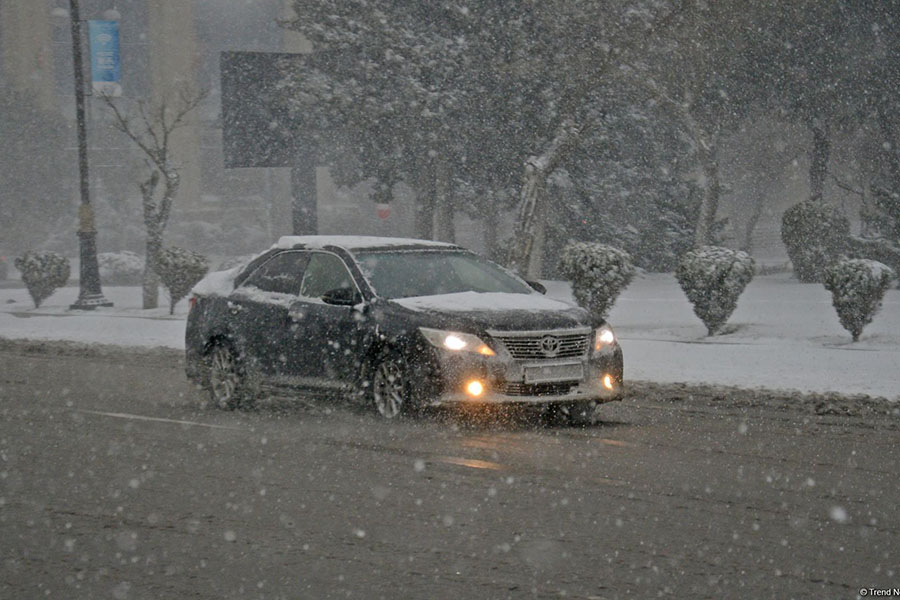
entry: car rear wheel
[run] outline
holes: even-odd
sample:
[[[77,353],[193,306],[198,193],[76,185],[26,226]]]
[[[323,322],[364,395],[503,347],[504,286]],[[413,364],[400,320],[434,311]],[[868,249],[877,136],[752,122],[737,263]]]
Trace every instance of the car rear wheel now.
[[[236,355],[232,348],[225,344],[219,343],[214,346],[209,355],[209,362],[210,368],[209,372],[210,392],[213,405],[222,410],[233,410],[239,407],[242,403],[244,392],[244,377]]]
[[[384,354],[376,363],[372,372],[371,385],[373,403],[379,414],[388,419],[395,418],[408,408],[410,388],[408,364],[404,358],[396,354]]]

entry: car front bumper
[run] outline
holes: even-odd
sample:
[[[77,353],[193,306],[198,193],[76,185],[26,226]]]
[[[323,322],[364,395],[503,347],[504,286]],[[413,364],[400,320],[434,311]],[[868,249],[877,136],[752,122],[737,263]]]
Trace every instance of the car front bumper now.
[[[464,404],[537,404],[587,402],[602,403],[621,400],[624,394],[622,351],[617,345],[598,356],[578,360],[533,362],[493,357],[486,358],[478,356],[437,352],[435,378],[440,383],[425,396],[430,398],[429,405]],[[529,380],[529,372],[546,367],[575,369],[581,374],[576,378],[563,375],[537,381]],[[473,380],[482,384],[482,392],[476,395],[466,390]]]

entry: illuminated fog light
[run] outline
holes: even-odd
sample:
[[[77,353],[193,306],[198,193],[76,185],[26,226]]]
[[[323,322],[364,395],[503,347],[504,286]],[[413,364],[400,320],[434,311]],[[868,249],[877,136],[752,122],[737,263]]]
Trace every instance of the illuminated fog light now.
[[[614,382],[612,376],[608,374],[606,374],[603,378],[603,385],[606,389],[611,390],[615,389],[614,388]]]
[[[482,395],[484,388],[483,384],[479,380],[474,380],[467,383],[466,390],[469,395],[475,397]]]
[[[461,350],[467,346],[467,342],[462,339],[458,336],[452,334],[447,336],[444,340],[444,344],[448,349],[453,350]]]
[[[485,356],[494,356],[495,352],[485,344],[483,344],[478,348],[478,353]]]

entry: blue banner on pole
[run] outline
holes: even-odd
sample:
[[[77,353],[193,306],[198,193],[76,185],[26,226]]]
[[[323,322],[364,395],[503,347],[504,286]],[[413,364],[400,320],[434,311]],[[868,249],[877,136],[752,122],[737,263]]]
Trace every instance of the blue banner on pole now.
[[[94,93],[112,96],[120,96],[122,92],[120,76],[119,34],[118,21],[110,21],[90,20],[89,25],[89,34],[91,61],[92,87]]]

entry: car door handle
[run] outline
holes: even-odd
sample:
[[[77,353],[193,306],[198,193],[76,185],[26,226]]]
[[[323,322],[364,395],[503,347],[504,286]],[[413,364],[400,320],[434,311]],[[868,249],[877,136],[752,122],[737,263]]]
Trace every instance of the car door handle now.
[[[233,303],[229,301],[227,304],[229,311],[232,315],[236,315],[242,311],[243,307],[239,304]]]

